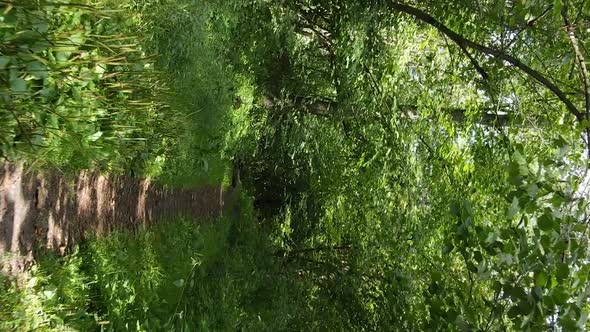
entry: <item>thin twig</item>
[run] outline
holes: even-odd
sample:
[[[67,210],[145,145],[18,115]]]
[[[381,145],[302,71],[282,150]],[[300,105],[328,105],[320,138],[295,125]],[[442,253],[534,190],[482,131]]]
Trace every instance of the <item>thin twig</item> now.
[[[544,17],[553,7],[553,5],[549,5],[540,15],[535,18],[531,20],[527,21],[526,25],[521,28],[515,35],[513,39],[508,43],[505,48],[508,48],[514,44],[518,38],[527,28],[534,27],[538,21]]]

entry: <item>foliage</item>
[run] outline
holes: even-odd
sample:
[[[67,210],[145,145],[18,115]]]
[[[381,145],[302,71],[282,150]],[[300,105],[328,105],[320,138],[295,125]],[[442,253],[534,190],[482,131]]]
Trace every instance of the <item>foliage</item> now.
[[[138,234],[123,232],[102,240],[91,240],[65,259],[49,255],[39,262],[22,288],[3,289],[0,308],[1,329],[34,330],[136,330],[140,331],[171,330],[185,331],[204,330],[230,331],[241,328],[247,330],[271,330],[284,326],[290,307],[287,280],[268,280],[273,274],[272,253],[257,230],[252,219],[252,209],[247,207],[247,200],[243,200],[243,212],[234,220],[226,219],[198,224],[192,220],[170,220]],[[270,294],[274,295],[272,299],[261,299]],[[231,242],[228,238],[239,239]]]
[[[101,9],[81,4],[77,5],[60,2],[24,1],[2,5],[2,74],[2,154],[10,160],[21,159],[74,169],[87,168],[91,166],[120,171],[124,168],[147,159],[150,154],[160,154],[164,131],[172,129],[166,125],[165,117],[172,115],[151,93],[166,93],[148,57],[136,38],[127,35],[124,18],[111,15],[108,8]]]
[[[207,39],[201,18],[182,5],[150,6],[137,1],[90,4],[65,1],[29,1],[3,4],[2,14],[2,99],[2,156],[9,160],[26,160],[30,165],[56,167],[68,171],[90,168],[158,177],[167,184],[193,186],[200,183],[220,183],[225,175],[225,164],[219,152],[224,130],[225,116],[231,102],[229,81],[221,74],[224,70],[204,43]]]
[[[174,186],[192,186],[205,182],[221,182],[230,162],[239,170],[245,191],[249,193],[246,224],[228,220],[205,230],[187,223],[161,225],[138,236],[122,235],[94,242],[62,266],[80,266],[67,270],[74,295],[63,297],[64,311],[39,299],[46,286],[37,286],[18,301],[3,298],[11,307],[32,308],[40,306],[67,322],[69,304],[88,298],[74,320],[86,328],[107,319],[106,328],[250,330],[550,330],[571,331],[589,328],[588,167],[590,88],[586,59],[590,58],[589,3],[581,0],[535,1],[370,1],[362,3],[340,0],[260,1],[256,0],[136,1],[117,5],[129,16],[123,25],[135,26],[141,38],[140,52],[157,55],[152,62],[170,92],[157,100],[178,111],[165,120],[174,132],[162,139],[162,129],[148,120],[139,132],[158,141],[149,148],[132,144],[132,149],[153,151],[144,172]],[[13,81],[11,100],[24,115],[36,94],[21,98],[13,94],[26,83],[27,88],[36,80],[32,74],[12,74],[4,64],[4,82]],[[9,127],[11,143],[22,130],[15,119]],[[38,280],[50,284],[40,263]],[[102,14],[89,21],[90,30],[99,25]],[[87,9],[53,9],[73,13]],[[48,271],[62,271],[51,263]]]
[[[469,10],[457,1],[447,4],[431,2],[415,6],[390,2],[376,2],[362,7],[347,1],[303,1],[276,3],[245,1],[225,5],[225,24],[213,25],[230,46],[226,59],[253,88],[241,89],[243,104],[234,132],[237,144],[227,146],[244,159],[246,177],[262,215],[273,229],[274,242],[286,251],[300,254],[284,256],[290,267],[307,270],[308,296],[314,313],[323,315],[323,322],[307,318],[304,329],[403,330],[458,330],[584,329],[588,312],[587,275],[587,212],[583,132],[587,123],[584,114],[583,73],[577,82],[578,90],[563,100],[551,97],[555,91],[538,88],[547,80],[558,85],[554,90],[571,91],[567,81],[576,70],[575,55],[566,35],[561,31],[563,11],[539,2],[512,10],[490,2]],[[576,29],[581,44],[587,43],[586,32]],[[530,70],[541,72],[542,80],[529,76]],[[580,12],[586,10],[582,3],[569,5]],[[520,64],[516,69],[501,58]],[[580,15],[577,27],[588,22]],[[516,57],[520,63],[505,57],[505,53]]]
[[[206,18],[210,13],[210,9],[205,4],[190,1],[158,2],[129,1],[128,5],[121,5],[131,12],[138,25],[144,28],[138,32],[145,38],[145,44],[150,53],[159,54],[154,65],[161,71],[167,82],[173,82],[170,86],[172,94],[166,99],[166,103],[182,111],[182,115],[167,120],[177,123],[175,130],[168,134],[175,138],[165,143],[169,145],[163,168],[167,171],[159,173],[159,178],[162,182],[175,186],[194,186],[200,184],[216,184],[221,182],[226,174],[227,158],[222,158],[221,151],[224,139],[224,134],[228,129],[228,114],[232,106],[233,83],[227,69],[219,60],[213,49],[214,42],[206,27]]]

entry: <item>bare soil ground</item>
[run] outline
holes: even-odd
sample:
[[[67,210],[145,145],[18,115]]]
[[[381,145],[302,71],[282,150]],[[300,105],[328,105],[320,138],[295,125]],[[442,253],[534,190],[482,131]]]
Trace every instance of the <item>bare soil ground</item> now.
[[[104,236],[117,229],[137,229],[147,226],[156,221],[179,216],[185,216],[205,220],[217,217],[222,214],[225,194],[221,187],[208,186],[193,190],[167,188],[157,184],[148,179],[140,179],[123,176],[107,176],[94,172],[84,171],[74,178],[67,178],[56,173],[43,173],[29,172],[21,165],[4,163],[0,165],[0,258],[0,268],[11,275],[23,271],[33,261],[38,253],[44,249],[55,250],[62,255],[89,234],[93,234],[98,237]]]

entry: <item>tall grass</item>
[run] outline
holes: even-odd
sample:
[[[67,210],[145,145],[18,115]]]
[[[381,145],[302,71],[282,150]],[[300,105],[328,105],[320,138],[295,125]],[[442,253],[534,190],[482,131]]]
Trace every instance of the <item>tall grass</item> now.
[[[281,278],[271,248],[266,245],[254,221],[253,209],[246,199],[242,199],[242,215],[209,223],[196,224],[193,220],[182,219],[172,220],[136,234],[122,232],[100,240],[92,240],[82,245],[72,254],[62,258],[54,256],[44,257],[31,272],[23,287],[19,288],[5,281],[0,292],[0,330],[44,330],[49,331],[78,330],[89,331],[96,330],[179,331],[212,330],[219,331],[284,329],[295,312],[295,303],[289,303],[291,288],[285,278]]]
[[[21,0],[0,2],[0,158],[11,160],[25,160],[36,166],[54,166],[66,170],[94,168],[112,172],[132,172],[139,175],[157,177],[163,182],[175,186],[191,186],[221,183],[226,174],[228,159],[221,156],[233,97],[233,87],[229,71],[222,65],[214,46],[215,37],[209,31],[208,18],[213,14],[204,2],[184,1],[167,1],[149,2],[137,0],[111,1]]]
[[[226,133],[229,129],[229,119],[232,108],[234,85],[230,68],[226,68],[216,49],[218,40],[212,31],[209,23],[211,16],[215,14],[205,1],[191,1],[185,0],[152,2],[137,0],[127,0],[120,6],[131,13],[145,42],[146,49],[153,54],[158,54],[154,65],[165,75],[167,81],[172,83],[170,87],[172,92],[166,102],[176,109],[182,110],[182,116],[178,119],[186,124],[179,128],[179,134],[163,165],[166,171],[160,174],[160,181],[176,186],[192,186],[200,184],[216,184],[221,182],[226,174],[229,160],[222,156]]]
[[[152,153],[159,153],[171,128],[167,119],[173,117],[166,105],[160,102],[162,94],[166,94],[167,90],[158,73],[153,70],[153,59],[147,55],[138,38],[128,35],[125,18],[112,10],[81,4],[75,5],[65,1],[25,1],[4,2],[0,7],[0,48],[2,52],[0,59],[0,153],[9,160],[25,159],[35,163],[50,163],[59,167],[80,168],[95,167],[118,170],[148,159]]]

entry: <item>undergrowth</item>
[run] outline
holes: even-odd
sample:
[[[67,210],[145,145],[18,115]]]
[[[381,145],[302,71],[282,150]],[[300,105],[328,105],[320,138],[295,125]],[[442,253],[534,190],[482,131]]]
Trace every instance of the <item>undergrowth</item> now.
[[[291,307],[286,301],[290,287],[284,279],[274,277],[280,272],[273,267],[274,256],[270,247],[265,244],[254,219],[253,210],[247,199],[243,199],[241,216],[235,215],[212,221],[197,222],[183,218],[161,223],[147,230],[136,233],[120,232],[103,239],[90,240],[81,245],[71,254],[64,257],[45,255],[37,263],[21,286],[17,287],[14,281],[3,279],[0,291],[0,330],[18,330],[63,331],[67,330],[94,331],[102,330],[175,331],[215,330],[220,331],[285,329]]]
[[[229,162],[221,156],[233,95],[230,74],[219,59],[206,21],[211,12],[206,6],[190,1],[164,2],[148,2],[140,0],[75,2],[25,0],[0,4],[0,50],[0,158],[10,161],[23,161],[33,168],[58,168],[61,172],[74,174],[82,169],[96,169],[110,173],[130,173],[136,176],[158,178],[162,183],[178,187],[193,187],[205,184],[220,184],[223,180]]]
[[[165,101],[176,109],[183,110],[183,116],[176,119],[179,123],[176,139],[170,142],[159,169],[153,169],[148,175],[156,176],[163,183],[177,187],[195,186],[205,184],[217,184],[222,182],[228,170],[228,158],[223,158],[222,153],[225,143],[225,134],[230,128],[230,120],[234,90],[231,70],[224,65],[215,49],[216,41],[207,23],[212,10],[203,3],[191,1],[161,2],[148,2],[136,0],[128,0],[121,6],[131,14],[137,26],[142,28],[138,33],[144,37],[146,48],[151,54],[158,54],[154,65],[170,84],[172,94],[163,96]]]
[[[294,300],[296,291],[279,264],[275,264],[276,256],[256,220],[250,198],[241,197],[241,213],[216,220],[198,221],[181,218],[160,222],[149,229],[137,232],[119,232],[102,239],[89,239],[64,258],[47,253],[41,256],[24,280],[17,282],[0,274],[0,330],[79,331],[188,331],[285,330],[296,315]],[[36,127],[20,128],[23,117],[11,120],[8,137],[2,149],[13,160],[19,160],[38,167],[54,166],[69,174],[88,168],[155,178],[159,182],[172,187],[196,187],[206,184],[227,184],[233,150],[239,143],[239,137],[227,144],[228,131],[238,115],[234,103],[235,89],[230,70],[221,63],[213,45],[215,41],[206,23],[210,10],[191,1],[153,2],[127,0],[118,2],[97,1],[118,13],[110,19],[111,11],[90,11],[82,7],[69,11],[66,7],[43,9],[49,32],[60,38],[63,24],[55,19],[57,11],[66,18],[80,16],[79,20],[69,24],[85,23],[90,36],[96,19],[105,21],[121,36],[132,35],[133,52],[138,52],[145,70],[156,83],[164,85],[153,89],[135,74],[132,61],[127,67],[106,67],[119,75],[123,84],[139,84],[141,89],[131,104],[147,108],[134,113],[126,105],[130,98],[101,89],[102,76],[91,77],[93,84],[80,83],[84,96],[64,86],[64,100],[42,100],[49,107],[63,102],[75,112],[85,100],[105,101],[107,109],[116,99],[96,99],[94,93],[121,99],[121,114],[133,116],[129,119],[108,113],[113,119],[103,119],[97,107],[84,108],[84,114],[75,113],[76,118],[61,117],[47,125],[32,117],[25,120]],[[37,92],[70,66],[73,53],[64,58],[59,71],[48,65],[46,78],[29,75],[25,66],[15,77],[8,66],[0,66],[1,75],[13,76],[11,91],[25,84],[29,94],[15,93],[6,99],[21,106],[17,115],[25,116],[37,97]],[[25,9],[17,8],[9,12],[20,17],[14,31],[28,29],[32,23],[25,14]],[[58,51],[47,45],[41,52],[46,57]],[[39,140],[50,147],[35,147],[30,144],[33,139]],[[87,45],[76,45],[76,53],[85,54]],[[87,64],[77,64],[83,71]],[[92,153],[77,153],[81,149]]]

